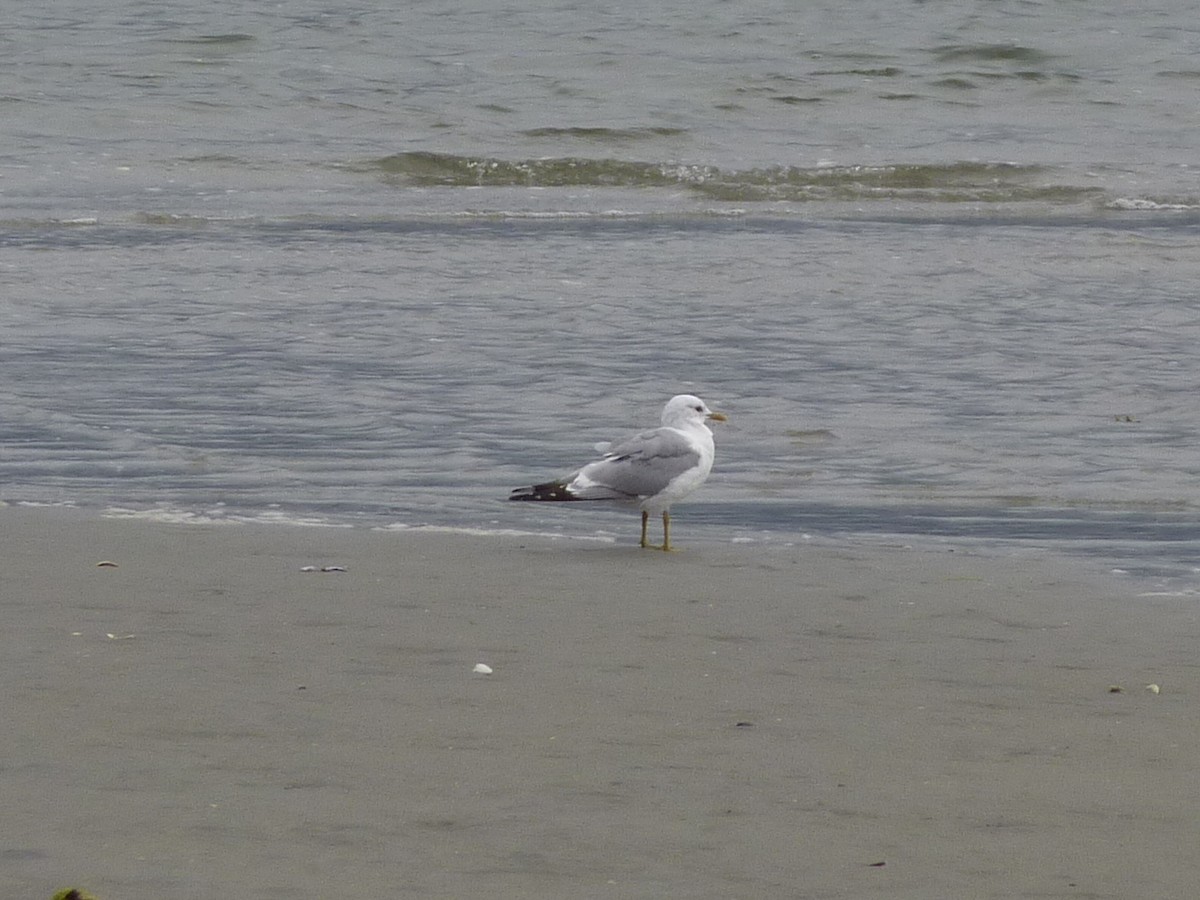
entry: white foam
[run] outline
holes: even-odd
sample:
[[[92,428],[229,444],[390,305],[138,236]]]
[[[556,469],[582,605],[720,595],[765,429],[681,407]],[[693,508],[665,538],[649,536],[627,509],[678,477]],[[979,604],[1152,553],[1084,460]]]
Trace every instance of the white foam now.
[[[139,510],[120,507],[110,507],[102,511],[101,515],[106,518],[146,521],[168,524],[209,525],[229,525],[262,524],[313,527],[350,528],[350,524],[333,522],[315,517],[291,515],[278,511],[269,511],[257,513],[235,513],[218,510],[195,511],[168,507],[158,507]]]
[[[490,528],[455,526],[446,526],[422,524],[393,523],[389,525],[373,527],[373,531],[413,531],[489,537],[522,537],[544,539],[593,542],[611,544],[616,543],[616,537],[600,535],[585,536],[505,528]]]
[[[1108,208],[1121,210],[1150,211],[1192,210],[1200,208],[1197,204],[1174,203],[1163,203],[1143,198],[1117,198],[1107,204]]]

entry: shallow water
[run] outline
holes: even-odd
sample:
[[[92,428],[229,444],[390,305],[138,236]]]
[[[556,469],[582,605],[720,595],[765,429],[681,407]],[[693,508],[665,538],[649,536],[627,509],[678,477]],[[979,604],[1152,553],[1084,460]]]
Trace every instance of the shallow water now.
[[[785,5],[656,7],[657,12],[600,8],[335,13],[299,2],[252,10],[128,4],[106,12],[25,9],[0,58],[6,127],[0,137],[0,499],[198,516],[564,531],[631,539],[637,519],[625,511],[506,505],[508,488],[569,470],[599,443],[655,420],[666,397],[687,389],[728,412],[712,480],[677,516],[676,539],[768,541],[855,537],[953,543],[1020,553],[1075,551],[1187,588],[1197,559],[1195,348],[1200,337],[1200,194],[1192,140],[1199,32],[1181,4],[1135,10],[1008,2],[953,13],[927,4],[831,6],[800,15]]]

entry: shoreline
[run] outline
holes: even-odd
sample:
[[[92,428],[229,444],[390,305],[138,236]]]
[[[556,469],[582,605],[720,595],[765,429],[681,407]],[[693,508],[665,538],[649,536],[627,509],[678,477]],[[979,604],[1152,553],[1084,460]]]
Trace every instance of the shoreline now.
[[[1149,593],[1197,596],[1192,533],[1174,521],[1161,522],[1149,538],[1145,521],[1124,523],[1139,536],[1127,541],[1116,540],[1120,522],[1077,523],[1086,533],[1059,532],[1036,515],[1030,531],[980,527],[968,509],[960,532],[953,529],[961,508],[950,503],[933,512],[927,507],[902,508],[891,505],[869,510],[857,509],[844,521],[832,516],[825,505],[812,520],[799,518],[783,529],[760,529],[743,525],[696,516],[690,503],[687,517],[680,516],[677,535],[691,548],[747,547],[753,552],[775,553],[799,546],[823,550],[860,547],[866,550],[962,553],[967,556],[996,559],[1058,561],[1092,579],[1116,579],[1136,594]],[[628,510],[588,510],[586,514],[530,519],[499,514],[513,511],[502,500],[488,516],[436,519],[316,514],[275,508],[261,509],[143,507],[114,505],[82,506],[0,501],[0,512],[45,514],[168,525],[337,529],[392,533],[447,533],[488,539],[509,537],[626,546],[637,533],[636,515]],[[1059,509],[1043,509],[1049,523],[1060,523]]]
[[[3,508],[3,640],[7,847],[0,894],[36,898],[76,885],[109,900],[360,896],[639,897],[1172,897],[1192,891],[1192,791],[1200,755],[1193,739],[1200,611],[1189,598],[1134,596],[1131,585],[1065,561],[854,545],[686,545],[672,555],[595,541],[418,530],[161,524],[55,509]]]

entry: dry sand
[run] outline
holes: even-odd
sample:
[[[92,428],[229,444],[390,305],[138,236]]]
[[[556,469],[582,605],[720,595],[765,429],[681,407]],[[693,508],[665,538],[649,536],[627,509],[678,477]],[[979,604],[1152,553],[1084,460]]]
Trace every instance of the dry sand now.
[[[866,547],[686,546],[675,555],[568,540],[287,527],[183,526],[97,519],[65,511],[1,510],[0,749],[0,898],[44,900],[61,886],[84,886],[104,900],[337,900],[362,897],[485,898],[1192,898],[1198,894],[1200,631],[1195,599],[1138,597],[1132,583],[1095,581],[1068,562]],[[343,565],[347,572],[302,573],[303,565]]]

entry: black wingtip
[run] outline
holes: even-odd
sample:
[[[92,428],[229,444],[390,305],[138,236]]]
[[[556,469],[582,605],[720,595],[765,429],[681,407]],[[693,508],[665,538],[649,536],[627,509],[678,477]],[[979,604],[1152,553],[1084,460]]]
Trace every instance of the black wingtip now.
[[[509,501],[572,501],[580,499],[569,492],[565,483],[561,482],[551,482],[542,484],[519,488],[512,491],[509,497]]]

